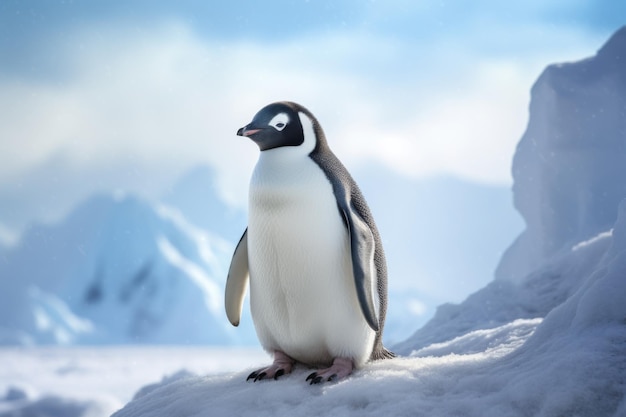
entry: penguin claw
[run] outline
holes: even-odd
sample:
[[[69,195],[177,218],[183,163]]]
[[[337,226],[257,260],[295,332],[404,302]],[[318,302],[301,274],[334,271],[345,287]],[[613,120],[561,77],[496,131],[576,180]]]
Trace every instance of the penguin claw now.
[[[261,370],[258,370],[253,372],[247,377],[246,381],[248,381],[251,379],[255,382],[260,381],[266,378],[267,374],[265,371]]]
[[[310,381],[310,385],[318,384],[324,381],[324,377],[320,375],[317,375],[317,372],[314,372],[307,377],[306,381]],[[327,378],[325,382],[332,382],[336,380],[337,378],[337,374],[333,374]]]
[[[310,385],[319,384],[324,379],[320,376],[317,376],[311,380]]]
[[[274,351],[274,360],[273,364],[265,368],[259,369],[253,372],[247,377],[246,382],[251,379],[255,382],[272,378],[276,380],[280,377],[291,372],[295,362],[294,360],[285,354],[279,351]]]
[[[352,360],[349,358],[335,358],[331,367],[316,371],[308,375],[306,382],[310,381],[310,385],[317,384],[324,382],[333,382],[341,379],[349,375],[352,371],[354,367]]]

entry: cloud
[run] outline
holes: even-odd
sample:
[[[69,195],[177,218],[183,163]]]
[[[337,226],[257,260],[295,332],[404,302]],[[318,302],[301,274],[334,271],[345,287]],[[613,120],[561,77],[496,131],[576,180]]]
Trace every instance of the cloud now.
[[[460,46],[446,36],[418,44],[359,32],[337,32],[292,38],[283,42],[217,41],[201,37],[179,22],[168,22],[140,32],[130,26],[98,25],[76,29],[75,43],[51,44],[64,64],[68,76],[56,82],[4,77],[0,81],[0,110],[6,119],[0,126],[0,145],[0,185],[18,181],[20,176],[61,155],[74,172],[83,172],[86,177],[106,176],[111,167],[125,166],[140,171],[145,180],[135,183],[150,188],[148,193],[157,194],[194,163],[210,163],[218,173],[221,191],[231,204],[244,205],[248,179],[258,152],[252,144],[234,135],[237,128],[248,122],[260,107],[272,101],[288,99],[300,102],[317,114],[335,151],[349,166],[377,161],[413,179],[442,173],[489,183],[508,184],[510,160],[525,123],[530,84],[553,51],[567,40],[575,39],[582,51],[589,48],[577,32],[564,37],[557,27],[550,29],[556,44],[545,43],[543,50],[524,51],[525,56],[515,56],[515,52],[493,56],[466,38]],[[102,186],[114,188],[134,187],[132,183],[118,177],[91,179]],[[482,37],[483,33],[454,35]]]
[[[18,236],[16,232],[7,227],[0,221],[0,250],[3,246],[6,247],[10,247],[14,245],[18,240]]]
[[[397,126],[386,136],[381,132],[377,141],[369,147],[370,157],[380,157],[387,165],[408,176],[417,177],[439,174],[452,175],[474,181],[508,185],[510,164],[515,145],[522,133],[527,118],[525,110],[528,102],[528,96],[523,87],[530,81],[521,70],[506,62],[481,62],[477,68],[468,68],[464,87],[430,93],[429,105],[416,110],[414,117]]]

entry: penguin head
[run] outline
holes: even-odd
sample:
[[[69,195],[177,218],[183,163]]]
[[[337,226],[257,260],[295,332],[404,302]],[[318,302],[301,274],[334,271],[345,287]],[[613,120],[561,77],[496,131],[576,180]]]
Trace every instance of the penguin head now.
[[[238,136],[248,137],[258,145],[261,151],[270,150],[276,148],[288,146],[301,146],[305,141],[305,130],[303,126],[301,117],[306,117],[314,129],[316,142],[323,138],[323,134],[319,125],[313,115],[304,107],[292,102],[278,102],[267,105],[256,114],[251,122],[237,131]]]

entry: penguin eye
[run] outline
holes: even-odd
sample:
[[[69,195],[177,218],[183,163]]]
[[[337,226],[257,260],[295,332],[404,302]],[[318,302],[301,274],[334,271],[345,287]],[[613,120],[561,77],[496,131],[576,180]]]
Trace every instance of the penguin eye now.
[[[270,126],[274,127],[277,131],[281,131],[285,128],[289,121],[289,116],[285,113],[279,113],[278,115],[274,116],[270,122],[269,123]]]

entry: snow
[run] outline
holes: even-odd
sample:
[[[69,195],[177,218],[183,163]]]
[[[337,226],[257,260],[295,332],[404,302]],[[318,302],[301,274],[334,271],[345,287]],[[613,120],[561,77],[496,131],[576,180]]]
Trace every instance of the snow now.
[[[184,375],[192,371],[201,374],[212,374],[230,372],[258,363],[266,359],[267,355],[259,349],[247,348],[152,347],[125,346],[121,347],[30,347],[26,348],[8,347],[0,348],[0,416],[54,416],[65,417],[78,416],[103,417],[108,416],[132,399],[133,394],[143,386],[159,381],[166,375]]]
[[[29,289],[28,293],[34,305],[33,312],[36,327],[41,331],[45,333],[52,333],[55,340],[57,340],[62,344],[68,344],[74,335],[85,333],[89,333],[93,331],[93,326],[91,322],[76,316],[70,310],[65,303],[53,295],[44,293],[37,287],[34,286]]]

